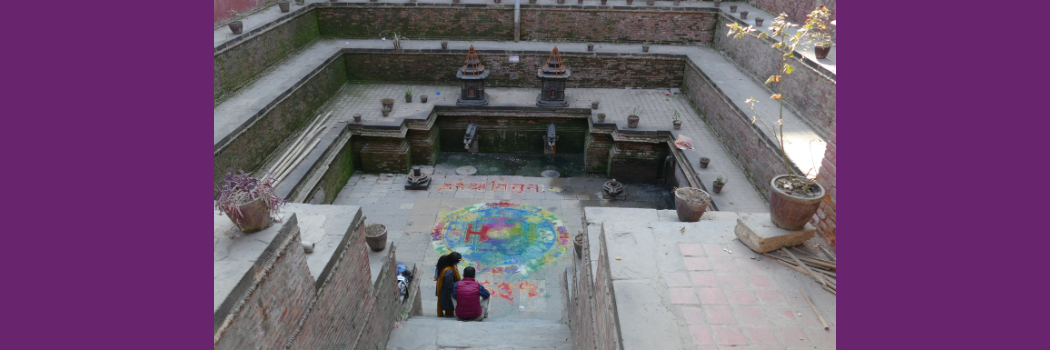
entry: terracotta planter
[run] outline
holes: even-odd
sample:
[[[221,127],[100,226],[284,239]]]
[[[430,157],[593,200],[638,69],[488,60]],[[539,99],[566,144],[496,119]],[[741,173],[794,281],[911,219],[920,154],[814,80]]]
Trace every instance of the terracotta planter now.
[[[391,109],[385,108],[381,110],[383,118],[384,117],[388,117],[391,111]]]
[[[730,13],[736,13],[737,7],[737,5],[730,5]]]
[[[447,49],[448,42],[446,41],[442,41],[441,44],[442,49]]]
[[[642,46],[643,52],[647,52],[649,51],[649,47],[648,45],[644,45]]]
[[[825,59],[829,53],[831,49],[831,46],[821,47],[823,46],[815,46],[814,48],[814,52],[817,59]]]
[[[287,1],[281,1],[283,2],[278,2],[279,7],[282,13],[286,13],[290,11],[290,3]]]
[[[764,20],[763,18],[757,18],[756,16],[755,20],[756,26],[762,26],[762,24]]]
[[[607,4],[607,0],[601,0],[601,5],[605,5]]]
[[[680,130],[682,123],[682,121],[673,121],[673,126],[674,130]]]
[[[647,5],[652,6],[655,4],[655,0],[647,0]]]
[[[578,4],[583,4],[583,0],[578,0]]]
[[[295,0],[296,5],[301,6],[305,4],[305,0]]]
[[[423,95],[420,97],[421,103],[427,103],[428,97],[427,95]]]
[[[268,227],[271,221],[269,208],[265,205],[267,204],[261,199],[239,205],[240,216],[235,213],[224,212],[235,224],[240,229],[245,233],[252,233],[260,231]]]
[[[628,127],[631,128],[637,128],[640,119],[639,116],[635,115],[629,115],[628,118]]]
[[[360,123],[361,121],[362,115],[360,114],[354,114],[353,117],[355,123]]]
[[[593,110],[597,110],[599,106],[600,101],[593,101],[591,104],[592,111]]]
[[[607,116],[603,113],[598,113],[597,116],[599,122],[604,122],[606,117]]]
[[[698,222],[706,210],[711,199],[710,195],[706,192],[697,188],[689,187],[680,187],[674,191],[675,201],[675,209],[680,221],[685,222]]]
[[[720,183],[716,181],[712,185],[714,193],[719,194],[725,183]]]
[[[244,24],[240,21],[233,21],[228,24],[229,27],[233,33],[234,34],[238,35],[242,33],[243,25]]]
[[[673,6],[679,6],[680,4],[680,0],[674,0],[673,2]]]
[[[719,8],[721,3],[721,1],[714,1],[714,7]]]
[[[574,244],[574,248],[576,253],[576,257],[581,260],[583,256],[583,239],[584,235],[582,234],[578,234],[576,235],[575,235],[573,240]]]
[[[501,0],[494,0],[494,3],[499,4],[501,3]]]
[[[565,2],[565,0],[557,0],[557,3],[560,4],[564,4]]]
[[[633,2],[633,0],[626,0],[627,5],[631,5]]]
[[[700,167],[704,169],[706,169],[707,168],[709,163],[710,163],[710,159],[706,158],[707,157],[703,157],[699,159]]]
[[[456,4],[460,3],[460,0],[453,0],[453,3],[458,3]],[[376,0],[372,0],[374,1]]]
[[[786,193],[776,188],[775,183],[778,179],[786,177],[789,175],[780,175],[773,178],[770,182],[770,193],[769,200],[771,219],[776,226],[786,230],[793,231],[801,230],[812,218],[816,212],[826,192],[824,188],[818,183],[819,193],[813,198],[804,198]]]
[[[381,99],[381,101],[383,108],[390,109],[392,109],[394,103],[394,99],[388,98],[384,98],[386,99]]]
[[[587,49],[589,51],[594,51],[594,44],[588,44]]]
[[[381,251],[385,249],[387,241],[387,231],[384,225],[380,224],[372,224],[366,227],[365,232],[366,243],[372,251]]]
[[[406,103],[411,103],[412,101],[412,95],[406,95],[405,97]]]
[[[743,11],[740,13],[741,19],[746,19],[749,12],[747,11]]]

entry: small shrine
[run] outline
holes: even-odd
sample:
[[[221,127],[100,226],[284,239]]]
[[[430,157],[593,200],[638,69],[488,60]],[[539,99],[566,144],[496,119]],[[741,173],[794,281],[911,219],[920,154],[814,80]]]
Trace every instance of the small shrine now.
[[[537,106],[542,107],[567,107],[568,105],[565,94],[565,89],[566,81],[569,77],[571,73],[570,68],[564,64],[560,56],[559,50],[555,47],[552,51],[546,63],[543,68],[538,69],[537,76],[542,80],[542,88],[541,92],[537,98]]]
[[[470,46],[464,66],[459,69],[456,76],[461,82],[461,95],[457,102],[457,106],[484,106],[488,104],[489,98],[485,91],[485,80],[488,76],[489,72],[481,63],[473,46]]]

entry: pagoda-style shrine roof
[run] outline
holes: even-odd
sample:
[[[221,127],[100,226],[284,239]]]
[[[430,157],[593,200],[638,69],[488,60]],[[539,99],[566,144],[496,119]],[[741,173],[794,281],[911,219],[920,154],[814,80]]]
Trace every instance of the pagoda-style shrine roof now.
[[[484,79],[489,75],[489,71],[484,66],[481,62],[473,46],[471,45],[468,52],[464,65],[457,71],[457,79]]]
[[[542,78],[567,78],[570,76],[571,72],[570,68],[563,62],[558,49],[554,47],[544,67],[538,70],[538,76]]]

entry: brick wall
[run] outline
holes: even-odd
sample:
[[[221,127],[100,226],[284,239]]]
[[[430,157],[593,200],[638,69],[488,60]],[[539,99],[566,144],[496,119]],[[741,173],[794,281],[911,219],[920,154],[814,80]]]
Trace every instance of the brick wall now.
[[[314,300],[314,281],[308,269],[305,253],[301,247],[301,239],[296,217],[293,213],[271,243],[231,294],[231,305],[224,304],[216,313],[216,349],[275,349],[284,348],[295,334],[295,328],[307,313]],[[224,329],[220,329],[227,316],[232,313],[234,316]],[[246,299],[236,298],[246,290],[250,293]],[[239,306],[232,300],[243,301]]]
[[[836,191],[836,126],[833,124],[826,150],[817,178],[820,183],[825,187],[826,194],[811,222],[817,227],[817,233],[834,249],[836,245],[836,214],[837,210]]]
[[[563,61],[572,68],[572,73],[566,83],[567,88],[667,88],[681,86],[685,61],[682,57],[663,55],[652,55],[574,54],[562,53]],[[458,85],[459,81],[455,76],[466,55],[466,50],[407,50],[402,54],[395,55],[388,50],[352,50],[345,54],[349,81],[376,82],[391,82]],[[485,83],[492,87],[518,87],[539,88],[541,82],[535,73],[548,59],[550,52],[521,51],[517,52],[481,50],[477,55],[491,72]],[[508,57],[512,55],[519,55],[519,63],[508,63]]]
[[[622,342],[618,320],[617,311],[607,251],[604,225],[602,225],[599,242],[599,255],[594,287],[595,303],[596,345],[598,349],[622,349]]]
[[[373,295],[374,301],[370,306],[362,331],[359,335],[354,349],[364,350],[385,349],[395,321],[401,310],[400,292],[397,288],[397,281],[394,269],[396,265],[396,252],[392,244],[386,262],[381,270],[373,289]]]
[[[672,10],[640,9],[636,10],[604,9],[580,9],[560,7],[561,8],[523,8],[521,12],[521,40],[558,41],[649,42],[676,43],[697,43],[710,42],[714,34],[716,13],[705,9],[695,9],[676,8]],[[668,2],[662,6],[671,6]]]
[[[324,196],[321,200],[322,203],[331,204],[352,175],[355,169],[353,159],[350,140],[351,136],[348,130],[335,141],[334,146],[338,147],[339,151],[329,164],[327,169],[321,179],[314,189],[323,191]]]
[[[366,141],[360,152],[361,162],[362,165],[361,170],[367,173],[407,173],[411,165],[411,160],[410,145],[408,141],[402,138],[394,138],[364,137]]]
[[[387,4],[380,6],[369,4],[352,4],[348,6],[317,8],[321,35],[326,38],[363,38],[392,37],[396,32],[410,39],[436,39],[508,41],[514,39],[514,20],[513,2],[500,5],[489,4],[485,7],[468,7],[464,4],[413,4],[406,6],[399,4]],[[585,9],[573,6],[545,7],[522,4],[520,40],[561,41],[669,42],[680,43],[710,42],[714,31],[716,13],[707,9],[685,8],[661,9]]]
[[[611,135],[602,133],[588,133],[585,148],[585,172],[605,173],[608,171],[609,151],[613,145],[613,140]]]
[[[408,130],[406,136],[411,148],[411,153],[412,165],[425,165],[429,166],[435,164],[441,150],[441,146],[438,140],[440,135],[439,128],[433,127],[428,130]]]
[[[793,73],[783,77],[783,95],[787,106],[814,128],[818,134],[827,135],[836,115],[836,85],[835,76],[825,69],[814,67],[816,63],[806,63],[796,58],[787,62],[795,68]],[[727,37],[728,30],[727,23],[732,20],[719,15],[717,34],[713,42],[713,47],[722,52],[744,72],[761,84],[770,76],[779,72],[781,54],[771,47],[772,42],[749,37],[738,39]],[[776,82],[765,86],[773,90],[777,91]]]
[[[559,138],[556,144],[556,152],[566,154],[575,154],[584,153],[584,144],[588,126],[584,119],[574,118],[544,118],[540,117],[520,118],[502,118],[439,116],[434,126],[441,129],[440,148],[447,152],[465,152],[463,141],[467,125],[471,120],[478,123],[479,152],[488,153],[512,153],[543,154],[545,137],[547,126],[551,123],[556,124],[556,132]]]
[[[219,104],[227,98],[236,90],[251,81],[258,75],[271,66],[285,59],[288,55],[309,45],[319,38],[317,18],[312,10],[285,23],[284,23],[222,50],[214,55],[214,92],[215,104]]]
[[[373,301],[369,261],[364,235],[364,225],[359,225],[344,236],[344,240],[339,246],[343,249],[332,258],[337,260],[325,279],[318,281],[317,301],[292,344],[292,349],[344,349],[352,347],[355,343],[358,335],[363,328],[367,309]]]
[[[585,236],[582,256],[577,258],[574,254],[574,262],[570,267],[573,271],[574,280],[570,281],[573,299],[569,301],[570,327],[573,337],[573,349],[595,349],[595,306],[593,276],[591,270],[590,252],[591,246]]]
[[[744,112],[731,103],[723,92],[714,85],[709,78],[694,66],[690,65],[686,70],[686,96],[690,98],[704,122],[725,146],[728,153],[734,157],[748,179],[763,198],[767,198],[769,193],[769,181],[773,176],[783,173],[783,163],[771,140],[758,133],[756,125],[751,123]]]
[[[316,117],[315,111],[331,98],[346,81],[345,66],[341,61],[337,60],[321,69],[314,76],[307,78],[303,85],[292,91],[282,100],[275,101],[273,108],[268,111],[261,111],[254,124],[247,127],[244,132],[231,140],[215,153],[214,175],[216,184],[221,186],[222,177],[229,169],[236,170],[255,171],[261,167],[268,156],[284,141],[306,126]]]
[[[802,23],[807,19],[806,15],[820,5],[826,5],[831,11],[831,18],[835,19],[836,0],[748,0],[749,3],[775,16],[785,12],[789,15],[789,19],[797,23]]]
[[[609,151],[608,172],[608,177],[624,182],[655,183],[658,178],[662,178],[662,169],[666,158],[669,154],[666,143],[617,142],[616,142]]]

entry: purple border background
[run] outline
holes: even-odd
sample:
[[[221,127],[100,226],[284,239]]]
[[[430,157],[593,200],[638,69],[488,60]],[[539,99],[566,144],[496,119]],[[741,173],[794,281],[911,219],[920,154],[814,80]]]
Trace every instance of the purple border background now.
[[[5,3],[5,16],[0,25],[5,35],[0,96],[5,188],[14,190],[5,199],[6,222],[0,230],[5,236],[3,262],[4,339],[0,349],[212,349],[211,274],[212,177],[213,81],[211,10],[206,3],[49,1]]]
[[[103,7],[93,2],[6,3],[10,16],[0,23],[5,36],[1,140],[6,158],[3,181],[13,191],[4,206],[10,214],[5,224],[4,289],[6,332],[3,348],[203,349],[212,347],[211,279],[211,246],[212,112],[212,15],[206,4],[141,2]],[[1012,10],[971,0],[946,6],[920,3],[842,3],[838,53],[846,62],[839,98],[840,173],[839,253],[842,258],[839,346],[848,349],[926,348],[1019,348],[1044,334],[1046,260],[1038,249],[1047,246],[1045,212],[1045,135],[1050,126],[1042,102],[1044,57],[1011,50],[1040,44],[1039,20],[1024,20],[1023,13],[1047,13],[1030,4]]]

